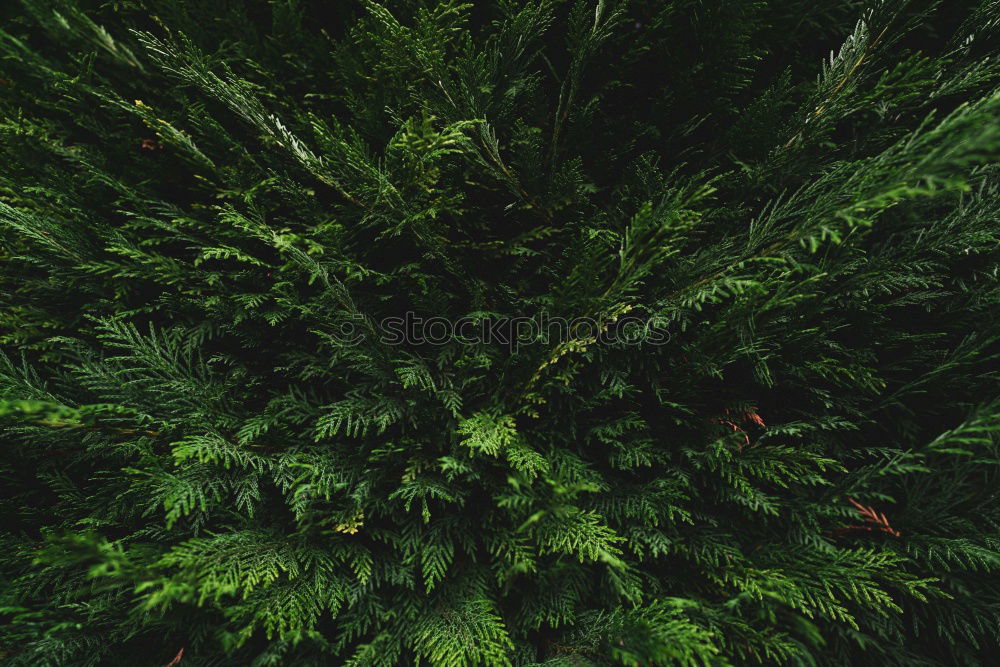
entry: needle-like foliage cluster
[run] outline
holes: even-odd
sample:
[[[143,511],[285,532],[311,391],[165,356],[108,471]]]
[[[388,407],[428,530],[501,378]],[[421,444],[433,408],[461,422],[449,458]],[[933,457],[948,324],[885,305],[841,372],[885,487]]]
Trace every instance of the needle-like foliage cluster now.
[[[395,0],[11,0],[0,7],[0,654],[5,665],[383,665],[576,667],[606,665],[986,665],[1000,648],[1000,395],[996,370],[1000,349],[1000,1],[972,0]],[[556,320],[586,323],[551,337],[385,336],[389,317],[496,332]]]

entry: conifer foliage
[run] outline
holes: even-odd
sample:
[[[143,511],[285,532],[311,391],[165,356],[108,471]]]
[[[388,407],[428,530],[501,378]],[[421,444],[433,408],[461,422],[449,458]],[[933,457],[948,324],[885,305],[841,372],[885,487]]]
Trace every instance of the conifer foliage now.
[[[486,0],[361,0],[18,0],[0,6],[0,616],[0,657],[9,665],[549,665],[985,665],[1000,648],[1000,400],[997,382],[1000,330],[1000,3],[995,0]],[[555,338],[386,337],[383,323],[404,316],[477,326],[560,318],[590,323]],[[641,337],[607,336],[627,320]]]

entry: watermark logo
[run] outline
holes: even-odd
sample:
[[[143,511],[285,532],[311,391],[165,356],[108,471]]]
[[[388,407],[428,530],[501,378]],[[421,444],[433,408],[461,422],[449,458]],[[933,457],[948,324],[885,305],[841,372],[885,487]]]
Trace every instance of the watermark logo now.
[[[425,317],[409,311],[400,317],[387,317],[378,322],[374,322],[362,314],[355,314],[339,322],[334,336],[339,343],[346,346],[357,345],[372,337],[384,345],[446,345],[456,343],[470,345],[495,345],[514,351],[522,347],[538,345],[551,346],[575,341],[614,346],[664,345],[671,339],[664,318],[650,317],[624,316],[609,322],[587,317],[569,319],[560,317],[551,317],[544,312],[534,317],[508,317],[496,316],[466,317],[455,320],[439,316]]]

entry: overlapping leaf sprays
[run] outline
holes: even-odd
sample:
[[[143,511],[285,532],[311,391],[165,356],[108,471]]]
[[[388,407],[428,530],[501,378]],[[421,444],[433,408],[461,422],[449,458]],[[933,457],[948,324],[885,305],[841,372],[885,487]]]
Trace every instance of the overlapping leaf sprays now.
[[[1000,214],[1000,4],[987,2],[764,2],[757,0],[322,3],[316,0],[25,0],[0,7],[0,470],[5,531],[0,550],[0,655],[11,665],[363,665],[984,664],[997,649],[998,555],[997,245]],[[457,339],[385,341],[381,323],[408,315],[452,323],[554,318],[592,325],[515,346]],[[630,317],[666,333],[655,346],[605,336]]]

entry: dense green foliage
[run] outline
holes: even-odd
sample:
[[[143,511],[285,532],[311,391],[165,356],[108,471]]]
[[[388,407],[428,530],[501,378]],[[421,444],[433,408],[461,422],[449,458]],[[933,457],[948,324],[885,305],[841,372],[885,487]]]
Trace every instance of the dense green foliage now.
[[[10,665],[880,665],[980,665],[1000,650],[1000,403],[995,366],[1000,356],[1000,2],[883,0],[606,0],[334,2],[330,0],[25,0],[0,6],[0,510],[0,657]],[[634,317],[670,335],[659,343],[596,339],[595,329],[512,347],[492,340],[386,341],[380,323],[405,314],[493,324],[513,317],[590,318],[603,333]]]

